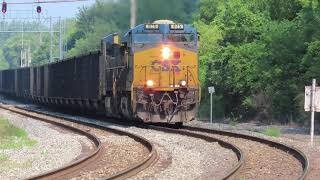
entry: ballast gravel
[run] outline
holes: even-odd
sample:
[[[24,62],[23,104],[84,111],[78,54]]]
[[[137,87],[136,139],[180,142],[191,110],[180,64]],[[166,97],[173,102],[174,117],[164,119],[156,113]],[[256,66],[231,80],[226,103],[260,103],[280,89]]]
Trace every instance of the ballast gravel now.
[[[150,141],[155,145],[158,156],[158,161],[153,164],[147,169],[130,178],[131,179],[188,179],[199,179],[208,178],[208,174],[214,174],[216,179],[221,179],[238,161],[236,154],[232,150],[221,147],[217,142],[209,142],[200,139],[182,135],[174,134],[147,129],[135,127],[117,125],[103,121],[96,121],[96,120],[79,116],[75,116],[54,112],[47,109],[41,108],[41,111],[47,113],[65,117],[89,123],[93,121],[97,124],[139,135]],[[77,177],[78,178],[94,179],[101,176],[103,174],[89,173],[90,174],[84,173]],[[28,108],[39,111],[35,106],[28,106]],[[132,153],[130,150],[128,153]],[[123,163],[127,165],[129,163]]]
[[[0,175],[1,179],[24,179],[48,171],[61,167],[71,162],[81,154],[82,146],[92,146],[91,142],[84,136],[78,135],[65,130],[62,130],[50,124],[39,121],[19,115],[10,112],[2,109],[0,109],[0,116],[7,118],[13,125],[25,130],[28,134],[28,138],[36,141],[36,144],[30,147],[24,147],[20,149],[0,149],[0,154],[9,158],[6,161],[0,164]]]
[[[291,155],[283,151],[266,145],[261,143],[255,143],[254,141],[231,137],[225,137],[227,141],[233,142],[244,151],[246,159],[244,166],[240,171],[238,175],[240,178],[247,179],[298,179],[299,176],[302,175],[302,166],[300,162]],[[270,127],[255,126],[249,123],[241,124],[237,125],[237,127],[226,124],[220,124],[216,123],[212,124],[198,121],[194,121],[189,123],[188,125],[198,127],[224,130],[231,131],[238,133],[246,134],[252,136],[260,137],[292,146],[297,148],[301,150],[306,153],[310,160],[311,164],[318,164],[314,161],[318,156],[318,160],[320,155],[310,158],[312,153],[320,152],[318,147],[317,151],[317,146],[313,147],[308,147],[308,143],[304,142],[299,142],[295,140],[283,137],[269,137],[257,132],[261,131]],[[285,127],[286,133],[290,128],[290,132],[296,132],[294,133],[302,132],[303,128],[295,130],[291,128]],[[302,135],[296,134],[290,134],[291,136],[296,138]],[[309,173],[310,174],[316,174],[311,177],[319,177],[319,173]],[[319,167],[311,167],[311,170],[315,168],[315,169],[319,170]],[[310,176],[306,179],[318,179],[316,178],[309,178]],[[214,137],[220,137],[222,136],[216,135]]]
[[[105,122],[98,121],[100,124],[106,126],[117,129],[130,132],[141,136],[152,142],[156,148],[158,155],[158,160],[145,170],[130,178],[131,179],[213,179],[219,179],[235,165],[239,161],[233,151],[222,147],[217,142],[209,142],[199,139],[181,135],[167,133],[153,130],[149,130],[135,127],[125,127]],[[103,171],[97,170],[98,171],[80,173],[79,176],[74,177],[74,179],[94,179],[103,177],[103,174],[110,170]],[[53,112],[45,108],[41,108],[41,111],[86,122],[92,122],[94,120],[78,116],[72,116],[60,113]],[[32,105],[25,106],[35,110],[40,110]],[[208,174],[215,174],[215,177],[208,177]],[[17,104],[15,101],[8,104]],[[119,154],[115,150],[114,155]],[[132,153],[129,148],[128,154]],[[128,165],[127,161],[122,163]]]
[[[125,130],[134,133],[138,133],[149,139],[157,144],[157,151],[159,151],[160,159],[165,158],[168,162],[166,168],[160,168],[162,164],[166,164],[165,160],[159,162],[149,169],[145,170],[131,179],[199,179],[207,177],[210,174],[216,174],[215,179],[222,179],[220,178],[237,163],[237,157],[231,150],[223,148],[216,142],[207,142],[203,140],[186,136],[166,133],[153,130],[149,130],[132,127],[128,128]]]

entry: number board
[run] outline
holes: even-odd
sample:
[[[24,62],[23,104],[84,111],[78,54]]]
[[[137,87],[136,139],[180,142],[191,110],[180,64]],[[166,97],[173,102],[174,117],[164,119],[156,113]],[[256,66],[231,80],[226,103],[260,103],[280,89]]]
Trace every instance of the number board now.
[[[152,30],[158,30],[159,28],[159,24],[145,24],[145,29]]]
[[[184,25],[182,24],[170,24],[170,26],[169,26],[171,30],[183,30],[184,29]]]

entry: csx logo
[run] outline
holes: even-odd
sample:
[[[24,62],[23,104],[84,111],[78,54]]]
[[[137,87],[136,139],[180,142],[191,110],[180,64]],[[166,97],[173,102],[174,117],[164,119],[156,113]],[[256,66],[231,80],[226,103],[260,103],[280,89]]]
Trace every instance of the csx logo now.
[[[152,60],[151,67],[153,71],[170,71],[170,68],[171,66],[174,72],[179,72],[181,71],[180,67],[177,66],[181,63],[181,60],[162,61],[160,60],[154,60],[153,62]]]

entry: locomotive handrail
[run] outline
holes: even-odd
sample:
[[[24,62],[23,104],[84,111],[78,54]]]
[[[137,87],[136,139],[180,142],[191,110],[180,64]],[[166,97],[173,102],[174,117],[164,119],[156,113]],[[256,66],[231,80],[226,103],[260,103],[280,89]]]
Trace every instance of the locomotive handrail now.
[[[106,68],[106,70],[119,69],[126,68],[126,66],[115,66],[117,67]]]

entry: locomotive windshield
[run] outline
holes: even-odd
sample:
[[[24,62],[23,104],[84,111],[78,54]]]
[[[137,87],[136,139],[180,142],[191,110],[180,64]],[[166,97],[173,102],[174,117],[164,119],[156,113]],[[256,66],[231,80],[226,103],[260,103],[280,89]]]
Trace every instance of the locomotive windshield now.
[[[133,38],[134,39],[134,43],[143,44],[159,43],[163,41],[163,35],[161,34],[135,34]]]
[[[172,42],[193,42],[195,39],[195,35],[193,34],[168,34],[167,39],[167,41]]]

